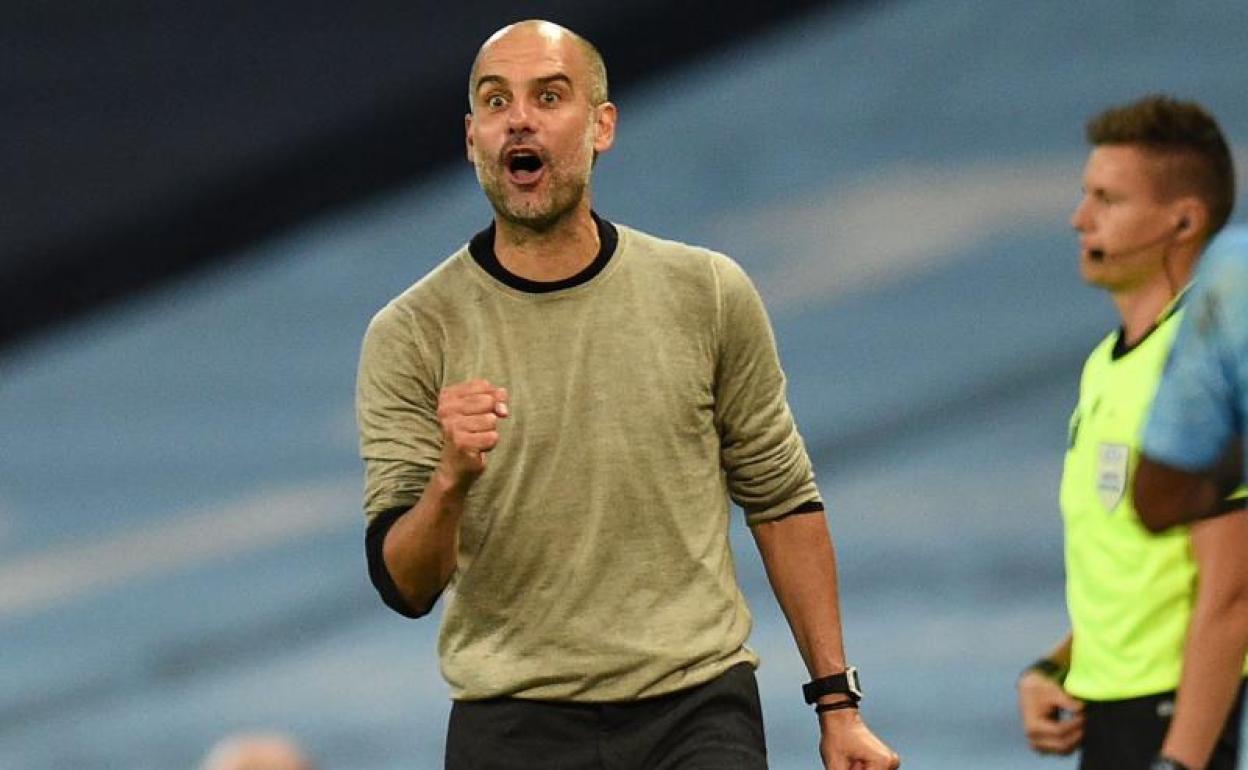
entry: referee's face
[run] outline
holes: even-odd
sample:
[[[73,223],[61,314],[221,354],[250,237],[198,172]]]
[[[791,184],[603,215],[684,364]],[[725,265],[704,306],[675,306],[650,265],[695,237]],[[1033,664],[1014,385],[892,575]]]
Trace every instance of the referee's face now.
[[[1117,294],[1145,289],[1155,282],[1165,281],[1165,257],[1173,246],[1176,233],[1170,203],[1161,197],[1157,177],[1164,162],[1141,147],[1130,145],[1101,145],[1092,149],[1084,169],[1082,196],[1069,221],[1079,236],[1079,263],[1081,275],[1087,283]]]

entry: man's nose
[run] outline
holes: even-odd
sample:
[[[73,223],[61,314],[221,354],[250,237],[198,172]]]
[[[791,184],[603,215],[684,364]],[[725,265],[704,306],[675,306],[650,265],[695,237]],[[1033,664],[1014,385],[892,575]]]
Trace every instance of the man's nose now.
[[[1087,223],[1087,198],[1083,197],[1071,214],[1069,221],[1072,228],[1077,231],[1082,232],[1086,229]]]
[[[532,112],[528,106],[521,100],[511,103],[508,113],[508,129],[510,133],[515,133],[533,130]]]

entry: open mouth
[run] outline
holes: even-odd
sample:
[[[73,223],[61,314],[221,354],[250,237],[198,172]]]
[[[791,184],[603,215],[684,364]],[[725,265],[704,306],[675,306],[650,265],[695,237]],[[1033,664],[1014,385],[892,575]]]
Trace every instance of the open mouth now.
[[[537,153],[529,150],[518,150],[507,155],[506,166],[509,178],[518,185],[527,185],[535,183],[541,177],[544,166],[542,159]]]

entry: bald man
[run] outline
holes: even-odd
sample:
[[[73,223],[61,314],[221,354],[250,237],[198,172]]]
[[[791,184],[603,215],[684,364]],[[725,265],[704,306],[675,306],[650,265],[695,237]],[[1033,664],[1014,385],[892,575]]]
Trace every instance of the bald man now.
[[[237,734],[223,739],[212,749],[202,765],[200,770],[315,770],[314,766],[295,742],[287,736],[275,733]]]
[[[824,766],[835,770],[896,768],[900,760],[867,727],[857,712],[862,689],[843,652],[834,553],[810,462],[785,399],[784,380],[769,323],[758,295],[740,267],[721,254],[652,236],[601,217],[591,206],[590,178],[595,159],[613,145],[617,120],[601,55],[587,40],[553,23],[529,20],[500,29],[483,44],[470,71],[465,149],[494,215],[490,226],[374,316],[364,340],[358,377],[357,412],[365,470],[366,548],[371,578],[386,604],[408,617],[422,617],[446,593],[438,653],[454,702],[447,737],[446,768],[761,770],[767,763],[756,677],[757,656],[746,644],[752,620],[735,576],[728,533],[731,500],[742,508],[812,680],[791,691],[815,707]]]

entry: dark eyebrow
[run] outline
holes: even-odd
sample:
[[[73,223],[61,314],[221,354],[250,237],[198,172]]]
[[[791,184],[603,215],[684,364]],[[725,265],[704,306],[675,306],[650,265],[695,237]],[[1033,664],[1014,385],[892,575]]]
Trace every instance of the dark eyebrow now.
[[[491,83],[501,85],[506,85],[507,81],[503,77],[496,75],[484,75],[479,78],[476,83],[474,89],[474,93],[479,92],[484,85]]]
[[[573,85],[571,78],[562,72],[549,75],[535,78],[534,82],[543,87],[556,83],[562,83],[571,88]],[[484,85],[491,84],[496,84],[502,86],[507,86],[508,82],[505,78],[499,75],[488,74],[480,77],[477,82],[475,87],[474,92],[479,92]]]
[[[536,81],[539,85],[546,86],[555,83],[562,83],[571,88],[573,85],[570,77],[563,73],[557,73],[546,77],[537,78]]]

